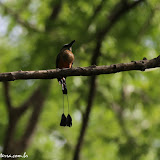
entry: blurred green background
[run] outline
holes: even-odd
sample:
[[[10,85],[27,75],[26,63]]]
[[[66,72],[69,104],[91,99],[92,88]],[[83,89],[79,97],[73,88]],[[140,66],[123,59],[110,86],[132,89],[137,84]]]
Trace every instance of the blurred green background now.
[[[84,0],[44,0],[0,0],[0,71],[3,72],[49,69],[54,69],[55,65],[56,57],[63,45],[70,42],[75,39],[76,41],[73,47],[73,52],[75,56],[75,61],[73,67],[83,67],[91,65],[91,61],[98,39],[96,35],[104,29],[106,25],[110,23],[110,14],[116,12],[116,5],[122,3],[134,3],[134,0],[121,0],[123,1],[109,0],[105,1],[101,0],[88,1]],[[83,143],[80,154],[80,159],[87,160],[159,160],[160,154],[160,120],[159,116],[160,112],[160,83],[159,79],[160,69],[152,69],[144,72],[138,71],[133,71],[108,75],[101,75],[96,78],[96,91]],[[32,93],[36,87],[42,83],[50,84],[50,90],[48,92],[36,129],[26,150],[29,160],[72,160],[80,132],[83,114],[86,109],[90,84],[89,77],[67,77],[67,84],[69,93],[70,113],[72,116],[73,124],[72,128],[59,126],[61,115],[63,111],[63,98],[61,88],[56,79],[52,80],[29,80],[10,82],[10,92],[13,105],[17,106],[23,103]],[[111,28],[104,37],[100,49],[101,54],[96,65],[106,65],[129,62],[133,60],[141,60],[145,57],[151,59],[159,55],[160,45],[160,4],[159,0],[150,0],[142,2],[122,15]],[[3,85],[0,85],[0,152],[3,151],[5,133],[8,123],[8,119],[4,96]],[[28,122],[32,110],[28,110],[22,117],[16,128],[15,138],[21,137]],[[67,99],[65,99],[65,111],[67,115]]]

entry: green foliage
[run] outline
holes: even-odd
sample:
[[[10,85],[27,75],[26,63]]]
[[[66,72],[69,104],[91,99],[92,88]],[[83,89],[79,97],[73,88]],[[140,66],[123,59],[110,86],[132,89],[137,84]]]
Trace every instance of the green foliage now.
[[[57,54],[63,45],[75,39],[76,41],[73,47],[73,52],[75,55],[74,67],[90,65],[91,58],[97,41],[96,33],[104,28],[106,23],[109,23],[108,15],[116,3],[110,0],[103,3],[101,10],[93,17],[96,8],[101,3],[101,0],[89,1],[82,0],[72,1],[74,0],[66,1],[47,0],[43,1],[36,0],[10,1],[8,0],[3,3],[14,12],[17,13],[18,17],[10,13],[1,6],[0,17],[5,25],[0,27],[0,64],[1,72],[6,72],[22,70],[35,70],[55,68],[55,62]],[[141,160],[158,160],[160,155],[160,124],[159,117],[160,109],[159,88],[160,84],[159,77],[160,73],[159,69],[152,69],[145,72],[134,71],[109,75],[102,75],[98,76],[96,94],[81,154],[81,159],[94,160],[100,159],[119,160],[128,160],[132,159]],[[83,112],[84,112],[87,105],[88,93],[90,84],[87,77],[68,77],[67,82],[69,93],[70,113],[73,118],[73,126],[70,128],[64,128],[59,126],[61,115],[63,111],[62,92],[57,80],[50,80],[52,84],[46,101],[35,133],[29,147],[26,151],[30,160],[57,160],[72,159],[76,143],[79,135]],[[128,62],[132,60],[142,60],[144,56],[149,59],[154,58],[159,55],[160,46],[159,43],[160,25],[159,21],[160,17],[159,6],[159,0],[155,0],[142,3],[132,10],[124,15],[120,19],[111,29],[102,42],[101,54],[98,65],[108,65],[117,63]],[[24,81],[11,82],[11,92],[12,102],[14,106],[18,106],[30,96],[32,92],[43,80],[28,80]],[[0,125],[1,129],[0,136],[0,145],[3,146],[5,131],[8,121],[8,117],[4,100],[4,95],[2,86],[1,84],[0,104],[1,108],[0,117]],[[23,134],[24,128],[27,124],[30,111],[28,111],[26,115],[22,117],[16,132],[17,139]],[[52,10],[58,3],[62,3],[60,12],[55,20],[50,20],[52,24],[47,24],[49,20]],[[30,24],[30,27],[19,23],[18,18],[23,19],[24,22]],[[65,97],[65,111],[67,115],[67,100]],[[32,25],[37,31],[32,30]]]

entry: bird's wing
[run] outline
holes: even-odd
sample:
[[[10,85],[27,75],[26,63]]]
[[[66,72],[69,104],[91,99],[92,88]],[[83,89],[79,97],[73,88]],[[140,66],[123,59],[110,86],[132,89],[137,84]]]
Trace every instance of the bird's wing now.
[[[56,60],[56,68],[59,68],[60,54],[58,54]]]

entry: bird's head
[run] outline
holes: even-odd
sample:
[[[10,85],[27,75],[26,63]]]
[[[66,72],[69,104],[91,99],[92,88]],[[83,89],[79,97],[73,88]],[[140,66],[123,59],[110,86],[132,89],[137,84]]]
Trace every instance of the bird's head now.
[[[67,50],[65,49],[72,51],[72,46],[75,41],[74,39],[73,41],[68,44],[65,44],[62,48],[61,50]]]

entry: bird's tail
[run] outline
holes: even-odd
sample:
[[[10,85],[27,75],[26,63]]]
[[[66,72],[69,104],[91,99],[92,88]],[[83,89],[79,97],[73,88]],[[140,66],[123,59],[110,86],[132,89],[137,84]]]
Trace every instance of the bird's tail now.
[[[62,87],[62,90],[63,94],[67,94],[67,90],[66,79],[64,78],[60,79],[58,79],[60,85],[61,83]]]

